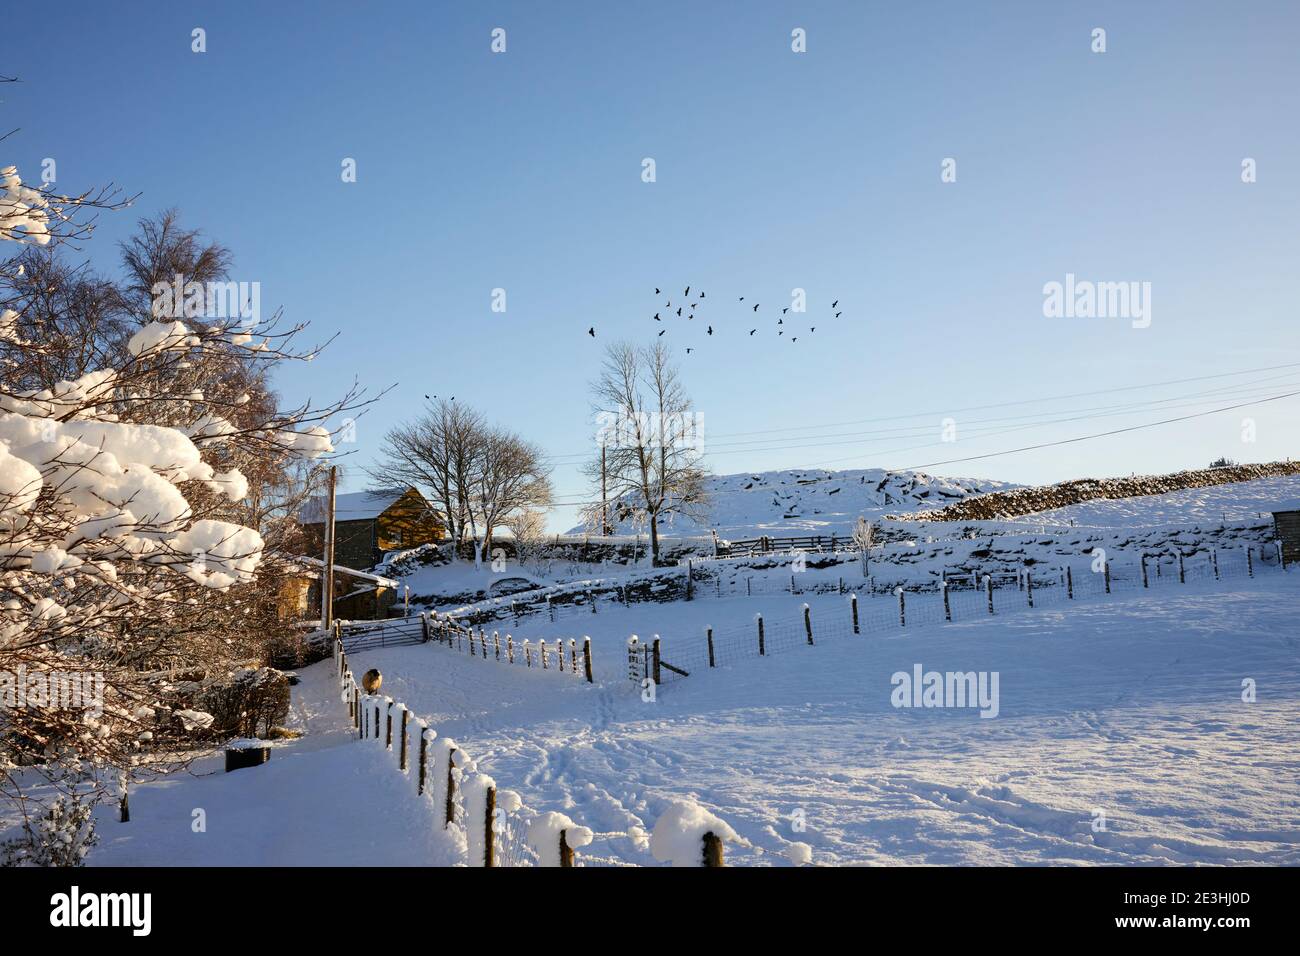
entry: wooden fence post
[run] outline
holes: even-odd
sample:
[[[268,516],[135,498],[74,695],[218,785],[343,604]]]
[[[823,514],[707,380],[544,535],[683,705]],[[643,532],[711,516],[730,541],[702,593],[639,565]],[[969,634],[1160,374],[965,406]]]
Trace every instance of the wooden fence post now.
[[[710,831],[704,834],[703,841],[703,862],[705,867],[724,867],[723,852],[723,843],[720,837]]]
[[[386,716],[386,738],[385,743],[386,749],[391,750],[393,742],[393,725],[392,712],[393,702],[390,698],[385,706]]]
[[[1108,558],[1103,560],[1103,567],[1105,586],[1105,593],[1111,593],[1111,578]]]
[[[758,633],[758,644],[760,656],[765,656],[765,639],[763,619],[761,613],[756,616]]]
[[[990,615],[994,614],[993,589],[991,575],[985,574],[985,586],[987,598],[987,603],[988,611]]]
[[[569,868],[574,866],[574,852],[572,848],[568,846],[566,836],[567,830],[561,829],[559,837],[559,850],[560,866],[563,868]]]
[[[1220,580],[1220,575],[1217,557],[1217,549],[1211,549],[1211,558],[1213,565],[1215,581]]]
[[[1029,608],[1034,608],[1033,595],[1033,589],[1031,572],[1029,568],[1024,569],[1025,586],[1027,597],[1027,603]]]
[[[946,621],[951,622],[952,618],[951,615],[950,600],[948,582],[944,579],[940,584],[943,594],[944,612]]]
[[[588,683],[594,683],[592,667],[591,640],[589,636],[585,636],[583,648],[585,677]]]
[[[807,644],[811,646],[814,645],[813,635],[810,614],[810,609],[808,604],[804,604],[803,609],[803,614],[806,634]]]
[[[418,763],[417,795],[424,795],[427,772],[428,742],[426,735],[427,726],[422,720],[416,723],[420,733],[420,745]]]
[[[455,748],[448,748],[447,754],[448,764],[447,772],[444,814],[444,828],[448,828],[454,823],[455,809],[454,803],[455,785],[453,773]]]
[[[491,868],[495,866],[494,828],[494,821],[496,805],[496,789],[493,785],[486,789],[484,843],[484,868]]]
[[[399,762],[399,769],[405,772],[408,768],[408,739],[407,728],[409,711],[404,705],[401,712]]]
[[[358,725],[359,739],[365,739],[369,733],[368,725],[369,721],[369,707],[364,707],[362,711]]]
[[[540,639],[538,643],[542,666],[543,670],[548,668],[547,660],[546,643],[544,639]]]
[[[903,587],[899,585],[896,589],[899,607],[900,627],[905,627],[905,593]]]
[[[571,669],[572,674],[577,672],[577,648],[576,639],[570,638],[569,644]]]
[[[693,577],[692,562],[688,559],[686,567],[686,594],[685,599],[690,602],[693,598]]]
[[[376,701],[374,711],[374,733],[375,739],[380,739],[380,705],[377,699]]]
[[[1067,564],[1066,571],[1067,597],[1069,599],[1073,599],[1072,574],[1071,568]]]
[[[854,634],[859,634],[858,600],[856,592],[850,594],[850,600],[852,616],[852,626]]]
[[[655,635],[652,645],[653,675],[654,684],[659,685],[661,682],[661,642],[659,636]]]
[[[526,639],[524,640],[523,647],[525,652],[526,662],[527,666],[531,668],[532,664],[532,650],[530,642]]]
[[[1144,552],[1141,556],[1141,568],[1143,588],[1145,589],[1149,588],[1149,584],[1148,571],[1146,561],[1146,556]]]
[[[507,647],[508,663],[513,664],[514,662],[514,648],[512,635],[508,632],[507,637]]]
[[[1179,583],[1185,583],[1185,567],[1183,555],[1180,550],[1178,554],[1179,564]]]
[[[494,648],[495,658],[498,662],[501,657],[501,648],[499,636],[499,632],[494,629]]]
[[[1253,549],[1247,545],[1246,552],[1248,576],[1253,578]]]
[[[596,603],[597,599],[595,595],[589,590],[587,593],[591,606],[591,612],[593,615],[597,613],[597,608]]]
[[[713,637],[713,628],[710,626],[706,628],[706,638],[708,650],[709,664],[710,668],[716,667],[715,659],[715,655]]]

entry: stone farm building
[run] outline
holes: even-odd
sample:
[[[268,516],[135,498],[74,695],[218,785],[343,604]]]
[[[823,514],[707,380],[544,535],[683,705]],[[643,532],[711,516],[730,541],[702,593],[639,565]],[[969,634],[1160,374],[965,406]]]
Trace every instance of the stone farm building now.
[[[438,541],[445,531],[424,497],[412,487],[335,495],[335,564],[358,570],[370,569],[380,562],[384,552],[409,548]],[[309,500],[298,515],[306,533],[309,553],[322,554],[324,541],[324,520],[328,498],[320,497]]]

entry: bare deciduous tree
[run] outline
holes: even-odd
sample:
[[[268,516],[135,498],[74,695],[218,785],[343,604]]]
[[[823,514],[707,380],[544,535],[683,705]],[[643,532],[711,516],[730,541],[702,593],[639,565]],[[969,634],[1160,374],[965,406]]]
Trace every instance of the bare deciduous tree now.
[[[618,518],[643,517],[649,531],[652,562],[660,563],[659,522],[675,513],[698,518],[706,513],[708,504],[697,417],[693,412],[668,349],[661,343],[640,349],[627,342],[608,346],[601,372],[591,386],[599,427],[597,442],[604,450],[604,480]],[[599,480],[602,467],[599,455],[583,469],[594,482]]]

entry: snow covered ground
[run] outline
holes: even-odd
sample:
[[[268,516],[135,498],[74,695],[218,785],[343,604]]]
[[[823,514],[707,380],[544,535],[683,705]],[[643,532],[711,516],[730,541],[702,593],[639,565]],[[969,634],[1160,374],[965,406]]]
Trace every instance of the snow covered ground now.
[[[733,827],[743,843],[727,845],[729,864],[788,865],[810,848],[812,864],[1300,864],[1300,637],[1293,623],[1300,576],[1271,568],[1252,579],[1206,580],[938,627],[819,637],[815,647],[798,646],[663,684],[652,702],[626,676],[626,635],[661,633],[670,648],[705,625],[750,627],[755,610],[774,622],[799,621],[802,598],[783,594],[604,610],[581,623],[596,645],[597,682],[484,660],[432,644],[355,653],[352,668],[380,667],[387,691],[471,752],[478,765],[537,812],[561,811],[596,832],[578,858],[589,865],[657,865],[643,835],[692,800]],[[337,695],[331,661],[303,669],[290,723],[308,735],[278,745],[269,764],[225,775],[215,758],[133,789],[131,823],[122,824],[108,805],[97,813],[102,841],[87,860],[91,865],[448,864],[464,860],[464,838],[439,828],[436,801],[415,799],[412,781],[375,742],[357,740]],[[997,673],[996,716],[984,718],[977,707],[895,707],[897,675],[919,666],[923,671]],[[842,596],[810,598],[814,621],[829,621],[844,612]],[[1242,700],[1245,679],[1258,688],[1255,702]],[[532,637],[548,636],[545,622],[534,619]],[[574,633],[573,621],[560,621],[553,633]]]
[[[1300,681],[1294,613],[1300,576],[1274,572],[1252,579],[1194,585],[939,628],[835,640],[690,676],[662,687],[651,703],[622,674],[620,648],[629,632],[670,634],[749,619],[760,604],[770,618],[797,615],[801,601],[788,595],[633,608],[594,615],[584,627],[597,647],[598,686],[461,655],[433,644],[356,654],[353,668],[377,666],[385,673],[385,689],[472,749],[481,766],[538,808],[562,810],[599,833],[589,851],[597,857],[651,865],[649,853],[622,834],[635,827],[649,828],[676,798],[695,798],[733,826],[751,846],[727,849],[736,864],[784,863],[792,842],[811,844],[814,863],[1300,863],[1300,731],[1295,720]],[[969,708],[895,708],[891,676],[923,670],[999,672],[998,716],[987,720]],[[1242,702],[1242,680],[1257,681],[1258,701]],[[811,603],[821,615],[839,596]]]

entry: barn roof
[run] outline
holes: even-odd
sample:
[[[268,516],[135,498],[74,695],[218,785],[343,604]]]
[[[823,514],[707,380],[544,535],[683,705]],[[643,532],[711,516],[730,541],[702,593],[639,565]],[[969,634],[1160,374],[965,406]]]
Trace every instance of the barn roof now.
[[[374,490],[343,494],[337,494],[335,500],[335,516],[337,521],[363,520],[376,518],[399,500],[410,488],[402,488]],[[327,507],[327,497],[312,497],[304,504],[299,513],[299,521],[305,524],[320,523],[324,521]]]
[[[1285,512],[1291,512],[1300,511],[1300,498],[1288,501],[1282,501],[1273,503],[1269,508],[1269,512],[1275,514]]]

